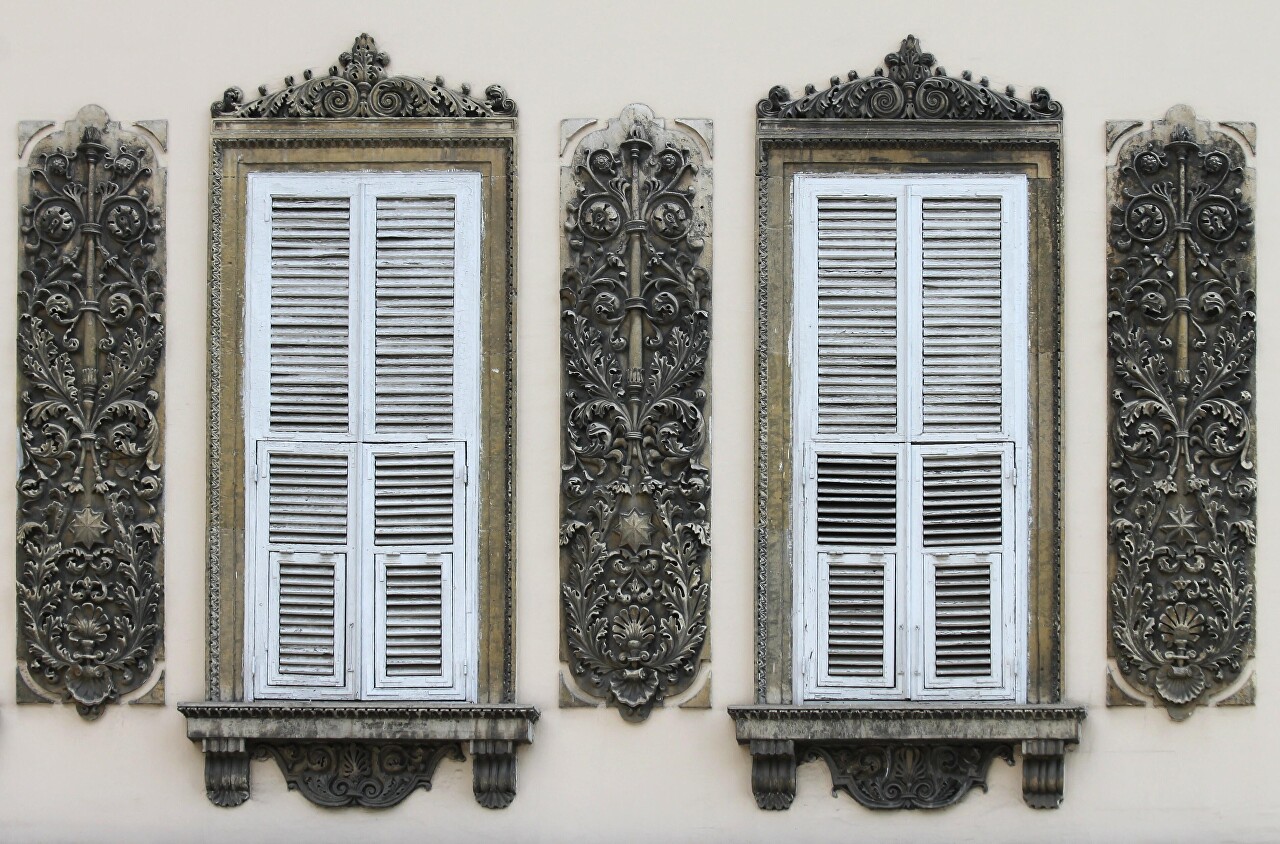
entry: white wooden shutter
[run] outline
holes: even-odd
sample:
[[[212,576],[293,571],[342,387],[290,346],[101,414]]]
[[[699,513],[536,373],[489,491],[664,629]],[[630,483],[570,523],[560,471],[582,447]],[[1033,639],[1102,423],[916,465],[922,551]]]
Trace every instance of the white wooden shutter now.
[[[894,434],[899,429],[900,337],[898,252],[899,234],[899,199],[892,196],[818,196],[816,201],[817,257],[817,426],[819,435]]]
[[[374,424],[377,434],[429,433],[447,437],[453,433],[455,334],[455,196],[448,195],[374,196],[375,256],[374,268],[375,308],[373,331],[374,355]]]
[[[922,641],[924,657],[922,696],[954,697],[962,690],[974,698],[1009,698],[1013,693],[1012,651],[1015,643],[1010,585],[1013,574],[1014,451],[1011,443],[988,446],[922,446],[917,450],[916,468],[921,481],[919,540],[922,557]]]
[[[814,527],[804,533],[815,538],[808,557],[816,564],[813,593],[804,602],[814,604],[812,631],[806,644],[812,666],[809,692],[813,697],[846,696],[849,690],[878,690],[893,697],[901,694],[902,677],[896,658],[898,646],[897,568],[901,543],[900,534],[905,520],[902,447],[878,444],[853,447],[821,446],[813,453],[814,464],[810,481]]]
[[[468,662],[455,657],[467,648],[465,567],[461,565],[466,533],[466,451],[464,443],[434,443],[415,445],[377,445],[369,448],[367,473],[372,479],[373,517],[370,521],[374,585],[372,594],[374,624],[367,682],[369,694],[403,697],[411,689],[424,698],[465,700]]]
[[[353,681],[348,644],[348,567],[356,551],[354,512],[356,471],[353,447],[343,444],[308,444],[260,441],[256,464],[259,548],[255,586],[259,632],[256,655],[255,694],[260,697],[350,696]]]
[[[269,212],[269,242],[263,244],[269,252],[268,308],[269,378],[265,386],[269,409],[269,428],[274,434],[346,434],[351,430],[352,348],[352,196],[299,194],[268,192],[261,198]]]

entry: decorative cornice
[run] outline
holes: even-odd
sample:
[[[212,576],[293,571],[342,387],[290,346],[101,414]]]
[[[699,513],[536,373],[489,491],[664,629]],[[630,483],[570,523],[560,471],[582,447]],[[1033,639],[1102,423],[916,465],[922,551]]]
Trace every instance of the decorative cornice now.
[[[87,106],[60,130],[38,141],[23,169],[22,252],[18,282],[19,439],[17,586],[20,695],[73,701],[82,717],[97,718],[104,706],[145,687],[163,653],[163,432],[162,428],[165,268],[165,175],[151,131],[127,131],[96,106]],[[161,703],[164,694],[153,689],[150,699]]]
[[[873,76],[862,78],[852,70],[845,82],[833,76],[830,87],[820,92],[812,85],[806,86],[804,97],[792,99],[787,87],[776,86],[757,105],[757,115],[762,118],[813,119],[866,119],[1028,121],[1061,119],[1063,111],[1061,104],[1052,100],[1046,88],[1033,88],[1029,100],[1017,99],[1013,86],[1008,86],[1003,93],[992,90],[985,76],[975,83],[967,70],[958,79],[948,76],[942,67],[936,67],[933,54],[922,52],[916,38],[911,34],[902,42],[898,51],[885,56],[886,71],[878,67]]]
[[[302,82],[296,83],[294,77],[285,77],[283,89],[270,94],[266,85],[259,87],[259,99],[243,102],[243,91],[232,86],[211,107],[212,117],[257,118],[483,118],[516,116],[517,106],[500,85],[486,87],[484,100],[473,97],[469,85],[463,84],[459,90],[449,89],[439,76],[433,83],[422,78],[388,75],[389,56],[378,49],[372,37],[361,33],[350,50],[341,54],[326,76],[313,77],[311,70],[304,71]]]
[[[213,719],[346,719],[350,720],[398,718],[408,720],[522,720],[535,723],[540,716],[539,710],[532,706],[506,705],[465,705],[447,706],[378,704],[326,705],[311,703],[267,703],[200,702],[177,704],[178,711],[188,718]]]
[[[707,633],[710,475],[704,460],[708,440],[706,372],[710,341],[710,269],[711,197],[710,149],[691,130],[657,119],[647,107],[633,104],[604,128],[583,137],[563,171],[565,217],[562,249],[561,342],[564,366],[561,555],[564,654],[577,685],[588,695],[617,706],[625,720],[640,721],[665,699],[689,688],[700,674]]]
[[[736,720],[749,721],[951,721],[978,720],[1033,721],[1084,721],[1088,711],[1082,707],[1058,706],[943,706],[937,707],[913,705],[868,707],[848,706],[819,706],[806,705],[793,707],[747,706],[728,707],[728,714]]]
[[[1254,176],[1245,147],[1228,132],[1197,118],[1187,106],[1177,106],[1149,129],[1117,142],[1108,172],[1111,233],[1108,244],[1108,337],[1110,368],[1109,504],[1110,524],[1110,654],[1125,682],[1181,721],[1243,678],[1254,648],[1257,469],[1255,463],[1256,293],[1253,208]]]

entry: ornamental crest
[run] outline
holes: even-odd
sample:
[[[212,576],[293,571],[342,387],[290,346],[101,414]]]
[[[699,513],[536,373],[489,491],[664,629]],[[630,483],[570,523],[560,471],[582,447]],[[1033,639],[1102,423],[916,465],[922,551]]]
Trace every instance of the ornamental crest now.
[[[162,653],[162,466],[161,368],[164,339],[164,173],[148,133],[123,129],[96,106],[88,106],[70,123],[35,144],[22,171],[21,252],[18,284],[19,438],[17,568],[19,699],[73,700],[82,716],[95,719],[105,705],[146,686]]]
[[[1254,462],[1254,363],[1256,342],[1253,175],[1242,140],[1252,145],[1252,124],[1211,125],[1180,105],[1146,131],[1131,133],[1140,123],[1112,124],[1114,159],[1109,169],[1108,336],[1110,359],[1109,513],[1110,523],[1110,653],[1123,683],[1182,721],[1243,678],[1254,647],[1254,569],[1256,473]],[[1140,704],[1113,679],[1112,697]]]
[[[709,144],[693,129],[668,126],[645,106],[634,105],[577,144],[561,181],[566,204],[562,283],[562,353],[564,361],[561,558],[564,641],[562,654],[572,678],[566,692],[576,699],[604,699],[630,721],[644,720],[654,705],[693,686],[704,660],[709,598],[706,563],[709,548],[706,373],[709,338],[711,172]]]
[[[786,87],[776,85],[756,107],[760,118],[819,119],[892,119],[1014,121],[1057,119],[1062,118],[1062,105],[1053,100],[1046,88],[1033,88],[1029,100],[1016,98],[1014,86],[1007,86],[1002,93],[991,89],[985,76],[975,84],[969,71],[964,71],[960,78],[949,77],[943,67],[936,66],[933,54],[922,51],[915,35],[909,35],[902,42],[898,51],[885,56],[885,68],[877,68],[872,76],[860,78],[856,71],[850,71],[845,81],[833,76],[828,88],[819,92],[815,85],[806,85],[804,96],[793,99]]]
[[[443,117],[462,118],[515,117],[517,107],[500,85],[486,87],[483,100],[472,96],[470,86],[464,83],[459,90],[449,89],[439,76],[432,82],[417,77],[390,75],[387,70],[390,60],[388,54],[379,50],[373,38],[366,33],[355,38],[352,49],[341,54],[326,76],[314,77],[310,70],[304,71],[301,84],[291,76],[284,79],[284,88],[271,94],[265,84],[258,88],[259,98],[245,103],[239,87],[228,88],[221,99],[212,104],[211,111],[214,118],[398,118]]]

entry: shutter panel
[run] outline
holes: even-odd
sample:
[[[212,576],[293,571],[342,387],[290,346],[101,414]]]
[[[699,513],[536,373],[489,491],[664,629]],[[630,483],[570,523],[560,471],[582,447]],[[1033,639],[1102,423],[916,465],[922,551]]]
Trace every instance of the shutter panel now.
[[[898,684],[899,674],[896,663],[897,604],[896,571],[902,515],[901,451],[895,446],[859,446],[853,451],[820,450],[816,457],[816,545],[818,622],[816,648],[818,684],[835,689],[894,689]]]
[[[899,369],[898,200],[896,196],[817,197],[817,418],[819,435],[894,434],[899,428]]]
[[[1002,368],[1005,309],[1002,305],[1002,196],[924,196],[921,200],[921,318],[920,429],[927,434],[953,433],[1000,434],[1003,429],[1004,382]]]
[[[464,660],[453,655],[466,652],[463,570],[465,525],[465,446],[461,443],[422,444],[373,446],[370,453],[373,501],[372,540],[375,627],[372,659],[372,691],[416,689],[432,699],[464,699]]]
[[[415,432],[451,437],[454,431],[455,245],[455,197],[449,196],[377,196],[375,202],[374,426],[378,434]]]
[[[259,457],[261,476],[256,485],[259,504],[259,550],[267,559],[257,561],[267,580],[260,588],[259,628],[266,636],[260,647],[266,662],[255,672],[257,696],[309,696],[327,691],[347,697],[351,689],[347,650],[347,567],[354,554],[353,450],[348,444],[324,445],[262,442]]]
[[[276,433],[347,433],[350,429],[351,385],[351,199],[346,196],[294,196],[277,194],[270,196],[269,365],[269,428]]]
[[[1014,546],[1008,525],[1013,509],[1013,450],[1011,444],[985,446],[922,447],[919,462],[922,485],[921,528],[923,567],[925,690],[965,690],[981,697],[1012,697],[1013,675],[1003,661],[1012,648],[1012,620],[1004,593]]]

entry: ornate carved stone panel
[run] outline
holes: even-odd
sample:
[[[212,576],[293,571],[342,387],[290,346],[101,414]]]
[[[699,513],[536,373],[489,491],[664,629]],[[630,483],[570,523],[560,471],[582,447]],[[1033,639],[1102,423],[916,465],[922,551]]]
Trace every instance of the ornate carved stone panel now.
[[[62,128],[35,141],[22,165],[18,294],[19,445],[17,559],[19,701],[72,701],[85,719],[97,718],[105,705],[135,693],[136,702],[163,703],[163,691],[153,673],[162,658],[162,556],[163,446],[162,381],[165,248],[164,215],[165,170],[160,161],[167,124],[157,121],[125,128],[96,106],[87,106]]]
[[[819,745],[809,748],[802,761],[820,759],[826,762],[832,775],[833,789],[843,791],[868,808],[891,809],[943,808],[959,801],[975,786],[987,791],[986,777],[992,761],[998,757],[1010,765],[1015,764],[1011,745],[986,743],[942,744],[885,743],[840,745],[829,747]]]
[[[439,762],[445,758],[461,761],[465,759],[460,743],[440,743],[285,742],[259,745],[255,749],[255,758],[273,758],[279,766],[290,789],[298,791],[314,804],[328,808],[359,806],[367,808],[386,808],[396,805],[416,789],[430,790],[432,777]]]
[[[1108,340],[1110,356],[1109,516],[1110,520],[1110,655],[1115,662],[1109,703],[1152,701],[1177,721],[1189,717],[1196,707],[1228,694],[1244,679],[1254,648],[1255,438],[1253,414],[1256,329],[1253,213],[1252,124],[1214,124],[1196,119],[1189,107],[1179,106],[1145,130],[1132,121],[1109,126]]]
[[[565,206],[562,287],[562,352],[564,364],[561,557],[563,628],[562,658],[569,664],[565,687],[569,701],[605,700],[630,721],[643,721],[655,705],[688,689],[699,679],[705,654],[710,592],[705,568],[709,545],[706,370],[710,335],[711,149],[705,121],[662,121],[643,105],[631,105],[603,128],[581,137],[561,173]]]

